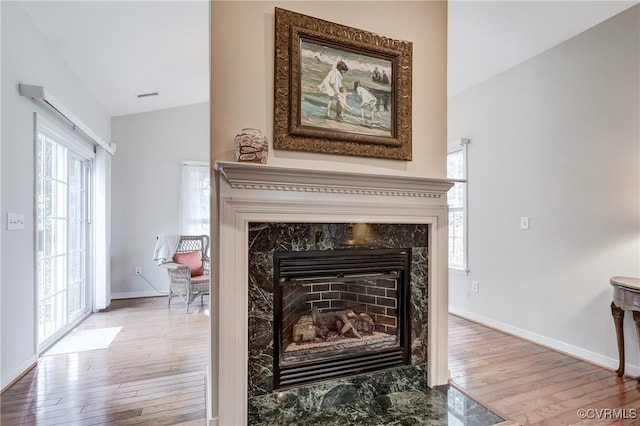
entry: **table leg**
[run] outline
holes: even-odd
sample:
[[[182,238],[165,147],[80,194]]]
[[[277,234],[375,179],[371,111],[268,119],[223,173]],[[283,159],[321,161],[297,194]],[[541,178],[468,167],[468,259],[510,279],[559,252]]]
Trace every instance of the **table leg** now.
[[[640,345],[640,312],[634,311],[633,312],[633,317],[635,324],[636,328],[636,332],[638,337],[639,343],[639,347]],[[635,378],[638,379],[636,380],[640,381],[640,376],[639,376]]]
[[[615,371],[620,378],[624,375],[625,364],[624,337],[623,330],[624,310],[618,307],[612,301],[611,306],[611,312],[613,317],[616,330],[617,342],[619,357],[619,368]],[[639,322],[636,322],[636,328],[640,334],[640,326]],[[634,313],[634,320],[635,318],[635,311]],[[640,315],[639,320],[640,322]]]

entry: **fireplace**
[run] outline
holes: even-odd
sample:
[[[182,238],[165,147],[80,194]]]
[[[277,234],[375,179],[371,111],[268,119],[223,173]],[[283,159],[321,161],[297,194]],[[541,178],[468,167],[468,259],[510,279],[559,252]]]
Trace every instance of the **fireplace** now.
[[[365,249],[274,253],[274,347],[273,386],[275,390],[326,380],[366,373],[410,364],[410,319],[409,315],[410,249]]]
[[[211,385],[208,391],[210,408],[214,424],[257,424],[265,414],[297,406],[312,410],[334,404],[337,396],[374,397],[400,391],[407,388],[420,389],[447,383],[447,222],[446,193],[453,183],[442,179],[291,168],[243,163],[215,163],[215,206],[211,220],[215,225],[211,307],[212,336]],[[410,344],[409,364],[357,375],[286,387],[274,380],[274,356],[283,347],[274,336],[275,278],[274,253],[337,252],[351,249],[354,253],[364,248],[371,252],[382,249],[399,249],[408,253],[410,267],[403,272],[410,277],[407,306],[409,318],[404,336],[405,349]],[[339,280],[355,278],[343,273],[336,285],[359,285]],[[387,330],[392,340],[400,340],[399,335]],[[354,316],[367,311],[355,306]],[[369,290],[384,286],[384,278]]]

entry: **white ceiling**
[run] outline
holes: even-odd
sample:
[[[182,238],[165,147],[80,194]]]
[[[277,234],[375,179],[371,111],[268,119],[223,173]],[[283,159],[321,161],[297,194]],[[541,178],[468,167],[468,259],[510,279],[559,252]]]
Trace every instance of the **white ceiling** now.
[[[111,116],[117,116],[203,102],[209,100],[209,1],[94,1],[50,1],[20,1],[21,5],[36,25]],[[449,4],[449,88],[449,96],[457,94],[540,53],[639,2],[636,1],[469,1],[451,0]],[[140,98],[136,95],[158,91],[158,96]]]
[[[448,50],[448,95],[453,96],[535,56],[638,3],[638,1],[513,1],[473,1],[449,0]]]
[[[116,116],[209,101],[209,5],[207,1],[50,1],[44,1],[22,1],[21,5],[36,25],[104,108],[109,115]],[[140,98],[136,95],[158,91],[158,96]]]

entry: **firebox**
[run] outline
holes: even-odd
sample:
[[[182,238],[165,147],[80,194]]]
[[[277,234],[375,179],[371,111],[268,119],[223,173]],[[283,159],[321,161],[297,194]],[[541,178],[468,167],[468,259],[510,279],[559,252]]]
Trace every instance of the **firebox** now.
[[[361,374],[410,364],[410,330],[409,309],[411,248],[399,249],[354,249],[298,252],[274,252],[274,358],[273,379],[274,391],[320,381]]]

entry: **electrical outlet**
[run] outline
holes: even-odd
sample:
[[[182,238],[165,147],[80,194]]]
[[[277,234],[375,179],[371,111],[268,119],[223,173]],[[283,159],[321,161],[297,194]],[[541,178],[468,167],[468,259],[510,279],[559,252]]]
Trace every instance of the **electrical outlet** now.
[[[479,292],[479,285],[478,281],[472,281],[471,284],[471,291],[477,293]]]
[[[142,267],[138,267],[140,266],[136,267],[135,266],[134,273],[135,271],[135,275],[141,275],[142,273]]]

